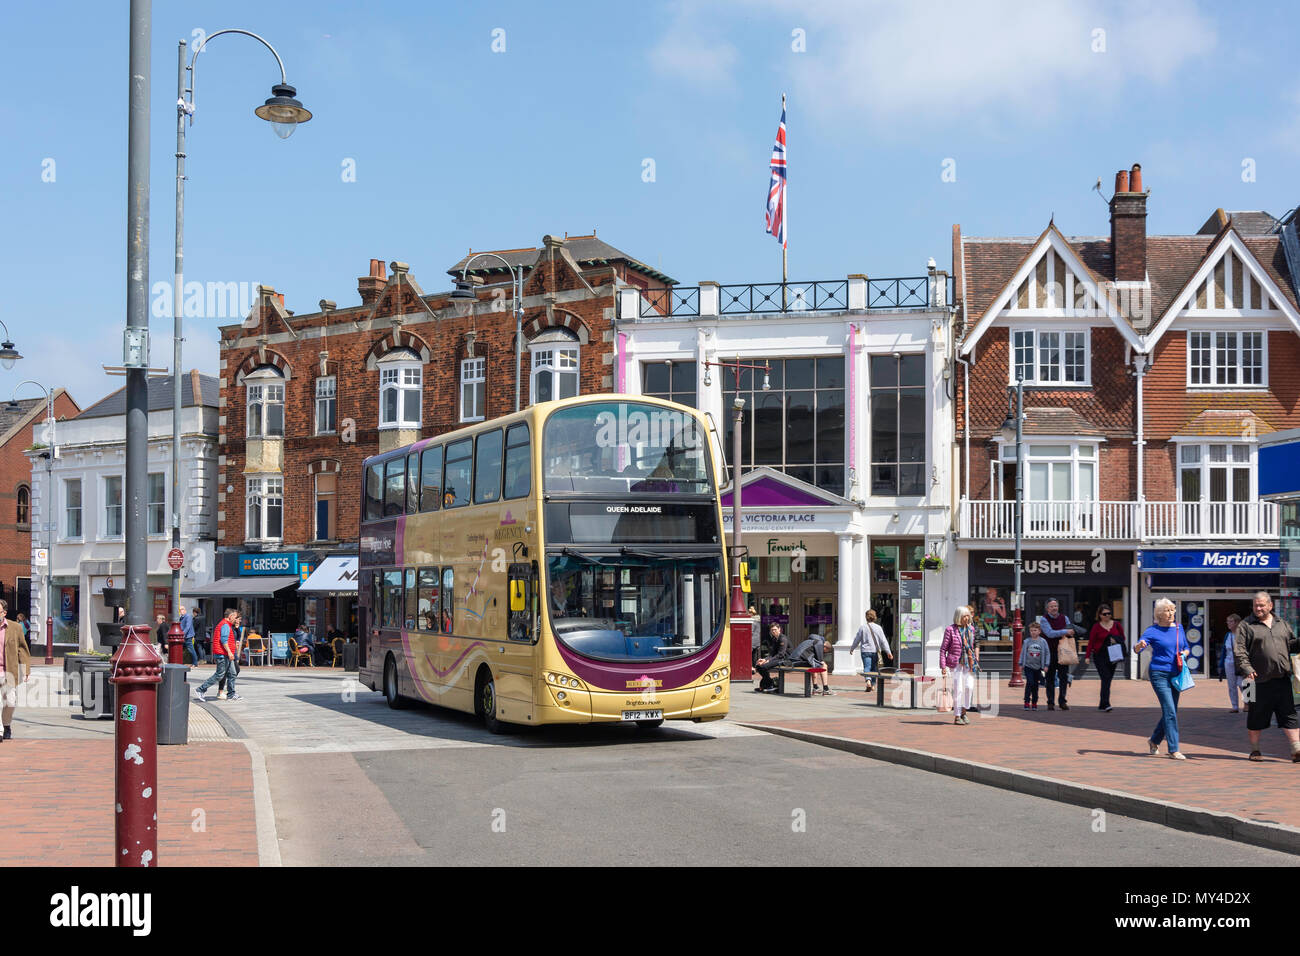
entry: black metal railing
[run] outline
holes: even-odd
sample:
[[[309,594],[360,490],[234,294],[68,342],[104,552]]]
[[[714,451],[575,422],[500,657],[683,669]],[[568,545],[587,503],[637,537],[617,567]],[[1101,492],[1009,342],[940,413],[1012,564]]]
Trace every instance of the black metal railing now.
[[[868,280],[867,301],[867,309],[912,308],[923,308],[929,305],[930,281],[928,276],[919,276]]]
[[[719,314],[755,314],[777,312],[844,310],[848,309],[848,280],[843,280],[824,281],[723,285],[719,287]]]
[[[641,316],[653,316],[670,317],[699,315],[699,286],[687,287],[675,286],[670,288],[647,289],[640,290],[644,303],[641,312]]]

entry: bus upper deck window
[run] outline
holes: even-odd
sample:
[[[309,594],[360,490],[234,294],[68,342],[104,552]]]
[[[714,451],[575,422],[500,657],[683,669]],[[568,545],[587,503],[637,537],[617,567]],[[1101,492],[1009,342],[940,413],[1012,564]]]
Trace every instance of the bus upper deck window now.
[[[442,491],[444,507],[453,508],[467,505],[470,501],[471,470],[473,455],[473,442],[470,438],[450,443],[446,447],[446,457],[445,474]]]
[[[491,503],[500,499],[502,457],[502,432],[499,428],[477,436],[476,445],[474,473],[474,503]]]
[[[365,516],[367,520],[383,518],[383,464],[372,464],[366,469],[365,484]]]
[[[384,517],[400,516],[404,511],[406,498],[405,485],[405,476],[406,464],[404,459],[399,458],[388,461],[386,465],[386,470],[384,504]]]
[[[505,461],[505,477],[504,498],[511,499],[526,497],[531,493],[531,449],[529,429],[527,422],[511,426],[507,431]]]
[[[420,475],[421,492],[420,503],[420,511],[425,512],[438,510],[441,503],[443,448],[439,446],[425,449],[421,456]]]

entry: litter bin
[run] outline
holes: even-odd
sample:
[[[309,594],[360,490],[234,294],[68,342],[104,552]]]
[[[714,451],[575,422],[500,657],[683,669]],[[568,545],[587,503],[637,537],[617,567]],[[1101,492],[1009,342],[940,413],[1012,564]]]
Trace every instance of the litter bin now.
[[[112,718],[115,697],[114,686],[108,681],[111,665],[109,660],[83,660],[80,671],[81,681],[81,705],[84,717],[88,719]]]
[[[342,650],[343,670],[356,672],[358,669],[358,653],[359,645],[355,643],[344,643]]]
[[[161,745],[188,743],[188,713],[189,705],[186,678],[189,665],[164,663],[161,683],[158,690],[157,707],[157,743]]]

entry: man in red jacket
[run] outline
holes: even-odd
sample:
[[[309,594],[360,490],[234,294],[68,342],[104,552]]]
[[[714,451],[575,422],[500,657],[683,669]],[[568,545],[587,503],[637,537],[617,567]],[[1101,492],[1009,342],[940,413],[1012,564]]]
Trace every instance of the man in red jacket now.
[[[203,701],[205,691],[224,677],[228,693],[226,700],[241,700],[235,692],[236,666],[238,650],[238,638],[237,631],[240,615],[238,611],[232,608],[227,611],[223,620],[219,622],[213,632],[212,653],[215,657],[217,666],[214,674],[196,688],[196,696],[199,701]]]

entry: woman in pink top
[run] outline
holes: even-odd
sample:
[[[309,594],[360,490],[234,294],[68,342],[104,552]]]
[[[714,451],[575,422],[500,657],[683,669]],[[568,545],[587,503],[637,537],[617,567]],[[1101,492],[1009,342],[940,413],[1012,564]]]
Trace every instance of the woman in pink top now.
[[[941,673],[947,678],[951,672],[953,678],[954,724],[968,725],[969,721],[965,714],[971,708],[974,690],[975,670],[978,664],[978,650],[975,645],[974,632],[972,625],[973,609],[967,606],[960,606],[955,611],[953,624],[946,628],[940,650]]]

